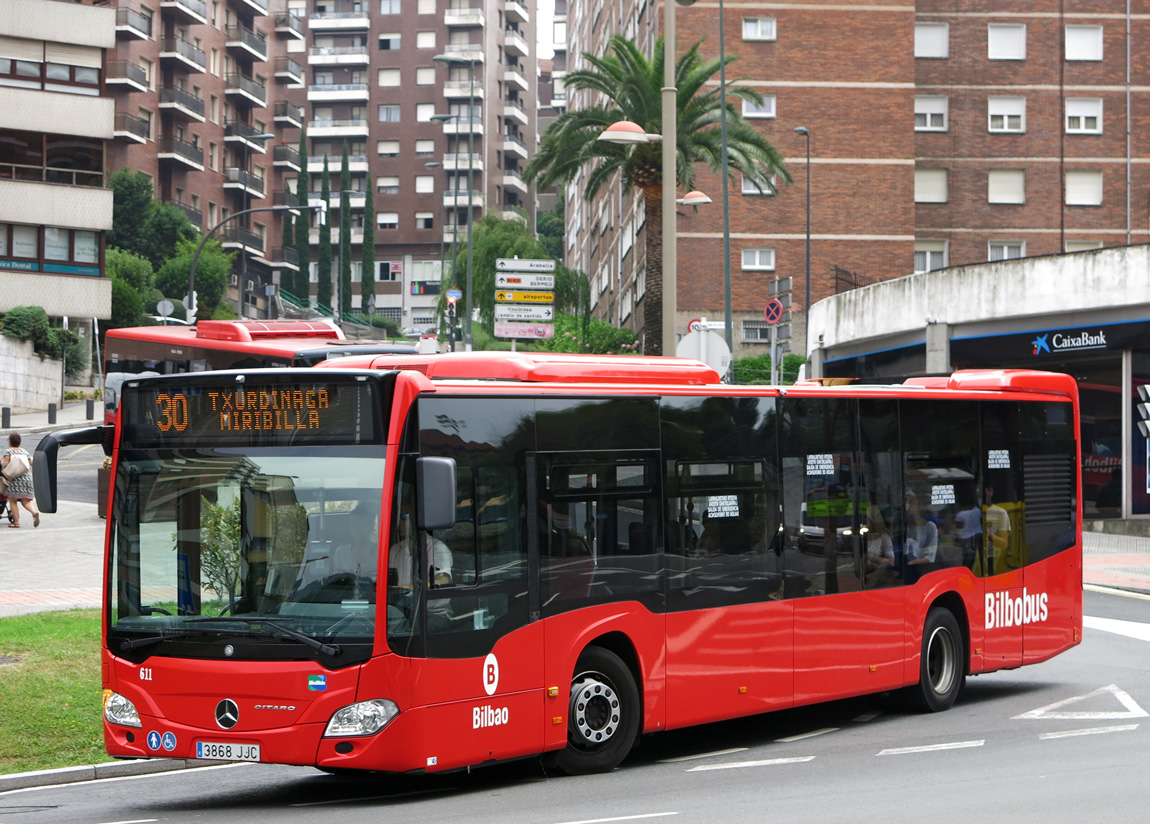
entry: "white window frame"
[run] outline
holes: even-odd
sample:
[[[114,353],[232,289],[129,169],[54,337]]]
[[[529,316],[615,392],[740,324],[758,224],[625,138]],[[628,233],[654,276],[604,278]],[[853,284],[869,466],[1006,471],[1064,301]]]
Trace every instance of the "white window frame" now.
[[[1103,27],[1099,25],[1065,25],[1065,59],[1069,62],[1077,62],[1081,61],[1096,62],[1103,60]]]
[[[741,175],[741,194],[755,196],[764,196],[769,197],[774,196],[775,192],[768,188],[760,190],[754,182],[745,175]],[[777,187],[777,176],[772,176],[770,182]]]
[[[399,156],[400,150],[400,141],[396,140],[379,140],[377,143],[377,156],[392,157]]]
[[[432,117],[435,113],[436,107],[434,103],[420,103],[416,105],[416,122],[431,122]]]
[[[949,59],[949,23],[921,22],[915,22],[914,57],[920,59]]]
[[[387,230],[397,230],[399,227],[399,216],[398,212],[379,212],[377,215],[377,228]]]
[[[1004,240],[1000,241],[990,241],[988,244],[988,262],[1000,262],[1008,260],[1013,260],[1022,258],[1026,256],[1026,245],[1024,240]]]
[[[948,115],[949,101],[948,96],[930,95],[915,95],[915,131],[924,132],[947,132],[949,127],[949,119]],[[925,118],[925,125],[920,125],[919,120],[920,115]],[[937,117],[940,122],[934,122]]]
[[[377,85],[380,87],[397,87],[402,85],[402,76],[400,68],[379,68],[377,76]]]
[[[740,323],[740,342],[745,343],[769,343],[771,325],[764,319],[742,319]]]
[[[1025,190],[1026,177],[1025,170],[1015,169],[991,169],[988,173],[987,202],[991,204],[1026,204]]]
[[[741,271],[774,271],[776,267],[775,249],[771,247],[743,247],[741,251]]]
[[[947,267],[948,244],[946,240],[924,240],[915,240],[913,269],[916,274],[942,269]]]
[[[743,17],[742,37],[743,41],[775,41],[777,37],[777,19],[772,17]]]
[[[436,85],[436,69],[433,67],[418,67],[416,70],[416,85]]]
[[[1009,133],[1020,134],[1026,132],[1026,98],[1014,96],[1006,97],[993,96],[987,98],[987,125],[989,133]],[[1017,126],[1011,125],[1011,118],[1018,118]],[[999,125],[995,125],[996,118],[1001,118]]]
[[[377,104],[377,122],[398,123],[401,119],[401,108],[399,104]],[[394,118],[390,117],[385,119],[383,116],[386,110],[387,115],[395,114]]]
[[[753,101],[747,100],[742,100],[742,115],[744,119],[774,119],[777,115],[777,100],[775,94],[763,95],[763,102],[762,106],[758,106]]]
[[[987,27],[987,59],[992,61],[1001,60],[1026,60],[1026,24],[1016,24],[990,23]]]
[[[399,194],[400,188],[400,180],[398,176],[394,175],[377,176],[376,183],[376,194]]]
[[[1099,206],[1103,205],[1104,179],[1102,170],[1068,170],[1065,174],[1065,206]]]
[[[430,175],[417,175],[415,178],[415,193],[434,193],[435,189],[434,184],[434,176]]]
[[[416,49],[436,49],[436,33],[433,29],[432,31],[420,31],[416,33]]]
[[[1067,134],[1103,134],[1103,98],[1072,98],[1068,97],[1065,101],[1066,117],[1065,129]],[[1085,124],[1092,117],[1095,121],[1095,127],[1090,127]]]
[[[1065,246],[1065,252],[1070,253],[1098,250],[1103,248],[1103,241],[1097,240],[1067,240]]]
[[[949,194],[948,187],[948,170],[944,168],[924,168],[915,170],[914,203],[947,203]]]

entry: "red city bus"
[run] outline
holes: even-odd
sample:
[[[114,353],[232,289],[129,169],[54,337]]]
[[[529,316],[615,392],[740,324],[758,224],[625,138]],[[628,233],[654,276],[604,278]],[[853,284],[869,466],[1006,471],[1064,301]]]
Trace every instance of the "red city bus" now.
[[[215,370],[310,366],[327,359],[362,353],[415,354],[415,344],[348,340],[340,327],[327,320],[233,321],[200,321],[193,326],[177,325],[116,328],[108,331],[105,340],[105,423],[111,423],[115,416],[120,388],[125,380],[136,377]]]
[[[104,727],[107,752],[118,757],[175,757],[312,765],[323,770],[442,771],[536,755],[566,774],[610,770],[624,759],[639,735],[862,694],[893,692],[925,711],[944,711],[958,698],[966,677],[1043,661],[1080,643],[1082,625],[1081,508],[1076,384],[1069,376],[1025,370],[968,371],[885,386],[731,386],[704,364],[681,359],[475,352],[423,357],[357,356],[306,370],[235,371],[129,380],[110,447],[114,481],[109,505],[103,644]],[[99,441],[98,429],[46,436],[36,457],[41,507],[54,512],[55,451],[60,443]]]

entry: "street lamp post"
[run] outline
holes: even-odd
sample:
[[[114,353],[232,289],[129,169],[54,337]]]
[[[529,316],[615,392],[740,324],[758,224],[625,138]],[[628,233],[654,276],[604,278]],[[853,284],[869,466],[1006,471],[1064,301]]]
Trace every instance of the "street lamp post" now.
[[[726,96],[724,4],[723,0],[719,0],[720,93],[721,122],[722,213],[725,327],[725,337],[727,346],[730,351],[734,351],[733,331],[730,238],[729,202],[727,110]]]
[[[810,153],[810,132],[805,126],[799,126],[793,130],[806,138],[806,291],[804,309],[804,361],[809,356],[809,312],[811,297],[811,176]]]

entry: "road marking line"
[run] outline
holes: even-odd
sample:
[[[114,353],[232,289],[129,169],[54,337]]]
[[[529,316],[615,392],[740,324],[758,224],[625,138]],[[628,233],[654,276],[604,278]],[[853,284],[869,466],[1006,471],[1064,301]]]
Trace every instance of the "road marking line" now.
[[[1113,720],[1143,717],[1148,717],[1148,713],[1144,710],[1124,691],[1112,684],[1098,689],[1085,695],[1071,697],[1013,717],[1013,720],[1039,719],[1046,720]],[[1105,693],[1110,693],[1127,708],[1127,712],[1058,712],[1061,708]]]
[[[776,743],[790,743],[838,731],[840,728],[824,728],[810,732],[784,738],[776,739]]]
[[[657,761],[657,763],[675,763],[733,754],[747,751],[747,747],[740,747],[699,754],[669,758]]]
[[[1084,627],[1121,635],[1145,641],[1150,641],[1150,624],[1139,622],[1084,616],[1083,621]]]
[[[162,777],[170,777],[188,770],[206,771],[211,770],[230,769],[249,766],[251,762],[236,762],[224,764],[215,764],[208,766],[185,767],[172,770],[164,770],[136,775],[104,777],[59,784],[51,784],[29,787],[24,787],[0,792],[0,797],[11,795],[43,791],[52,791],[63,788],[78,786],[89,786],[96,783],[110,783]]]
[[[691,772],[700,771],[710,771],[728,769],[734,769],[808,762],[814,760],[815,756],[807,756],[740,762],[731,762],[723,764],[707,765],[702,765],[686,770]]]
[[[129,820],[109,822],[104,822],[101,824],[151,824],[158,821],[158,819],[139,819],[135,820]]]
[[[882,711],[877,710],[864,713],[850,720],[854,723],[863,723],[868,722],[882,715]]]
[[[608,822],[626,821],[662,817],[673,816],[678,814],[678,812],[671,811],[669,812],[664,812],[604,818],[581,820],[577,821],[561,822],[558,824],[605,824]]]
[[[971,741],[956,742],[941,744],[899,748],[886,749],[879,752],[878,756],[909,754],[948,750],[979,747],[984,746],[985,740],[975,740]]]
[[[1102,734],[1115,732],[1136,730],[1139,726],[1138,724],[1131,724],[1129,725],[1121,725],[1073,730],[1059,732],[1040,734],[1039,739],[1044,740],[1098,734]]]

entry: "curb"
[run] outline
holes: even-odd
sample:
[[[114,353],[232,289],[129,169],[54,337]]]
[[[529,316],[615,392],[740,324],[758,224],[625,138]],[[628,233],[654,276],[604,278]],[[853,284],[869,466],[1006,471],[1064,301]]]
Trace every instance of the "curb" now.
[[[10,791],[44,787],[102,779],[144,775],[213,766],[231,762],[177,759],[132,759],[107,762],[100,764],[0,775],[0,794]]]

